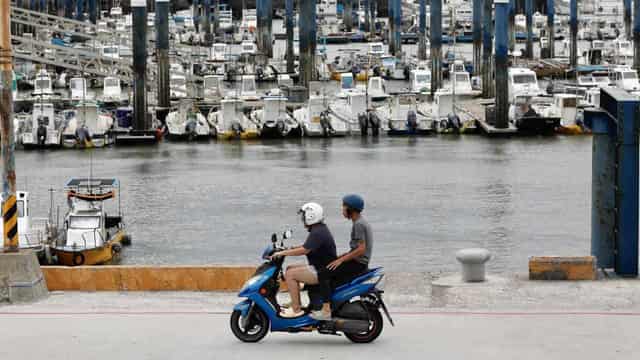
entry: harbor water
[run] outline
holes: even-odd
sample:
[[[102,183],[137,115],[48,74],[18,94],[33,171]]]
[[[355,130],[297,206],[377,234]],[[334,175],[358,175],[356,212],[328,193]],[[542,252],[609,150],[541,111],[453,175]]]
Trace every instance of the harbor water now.
[[[457,270],[454,252],[462,248],[482,246],[494,253],[489,268],[495,272],[526,271],[528,257],[534,255],[583,255],[589,253],[591,138],[587,136],[492,139],[476,136],[445,136],[423,138],[395,138],[383,136],[378,139],[345,138],[215,143],[162,143],[154,147],[123,147],[78,151],[21,151],[16,154],[18,188],[30,191],[32,216],[46,217],[49,209],[49,188],[55,187],[54,199],[62,215],[66,209],[66,197],[61,190],[67,178],[80,176],[117,177],[122,183],[121,198],[126,224],[133,237],[133,245],[124,252],[122,264],[256,264],[263,247],[268,244],[272,232],[281,232],[288,227],[293,228],[294,238],[289,245],[301,243],[307,235],[296,212],[301,203],[315,200],[325,207],[328,223],[340,250],[347,249],[350,225],[340,214],[340,199],[345,193],[358,192],[368,201],[365,213],[374,230],[375,244],[372,263],[396,272],[436,272]]]

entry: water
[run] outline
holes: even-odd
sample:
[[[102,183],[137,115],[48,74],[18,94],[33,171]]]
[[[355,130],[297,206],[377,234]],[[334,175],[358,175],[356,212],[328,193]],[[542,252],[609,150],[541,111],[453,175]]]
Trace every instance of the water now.
[[[462,248],[480,246],[490,249],[494,256],[491,267],[495,272],[526,271],[528,257],[534,255],[581,255],[589,253],[591,137],[520,138],[503,140],[472,136],[443,136],[424,138],[391,138],[383,136],[375,140],[358,138],[187,144],[183,143],[163,143],[155,147],[97,149],[84,151],[17,152],[18,188],[31,190],[33,216],[46,216],[49,208],[48,188],[60,189],[69,177],[88,176],[90,169],[95,177],[118,177],[122,184],[121,199],[127,225],[133,236],[133,246],[126,249],[123,262],[130,264],[255,264],[271,233],[292,227],[295,238],[291,245],[302,242],[306,234],[295,212],[303,202],[316,201],[325,206],[328,222],[340,249],[346,250],[350,225],[340,214],[340,197],[347,192],[361,193],[367,201],[365,215],[373,225],[375,241],[373,264],[382,265],[394,271],[453,271],[457,269],[454,252]],[[64,194],[58,191],[54,197],[62,212],[67,209]]]

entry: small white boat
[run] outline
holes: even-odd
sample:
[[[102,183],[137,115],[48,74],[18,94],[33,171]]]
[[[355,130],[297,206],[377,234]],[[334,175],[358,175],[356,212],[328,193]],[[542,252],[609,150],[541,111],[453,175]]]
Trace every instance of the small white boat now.
[[[54,94],[52,86],[52,82],[51,78],[45,69],[41,69],[36,75],[34,82],[34,89],[31,96],[33,96],[45,99],[52,97]]]
[[[385,55],[385,47],[383,43],[379,42],[372,42],[374,43],[369,43],[368,50],[368,55],[374,58],[379,58]]]
[[[176,100],[174,99],[179,99],[187,97],[187,83],[185,74],[175,73],[170,74],[170,98]]]
[[[210,139],[213,133],[207,120],[197,108],[195,108],[192,102],[188,100],[182,100],[176,110],[169,113],[166,118],[167,131],[167,138],[171,140],[201,140]]]
[[[219,13],[218,23],[219,25],[219,29],[224,32],[228,32],[232,31],[234,26],[233,19],[232,10],[228,9],[230,10],[220,10]]]
[[[577,95],[571,94],[554,94],[552,105],[546,108],[543,114],[545,117],[560,118],[560,126],[566,128],[572,126],[577,126],[576,122],[578,118],[578,103],[580,99]]]
[[[640,84],[636,70],[629,68],[631,67],[622,66],[613,69],[613,82],[614,86],[627,91],[633,94],[640,92]]]
[[[122,101],[122,93],[120,83],[120,79],[115,77],[105,77],[103,82],[103,86],[102,101],[107,102],[118,102]]]
[[[120,49],[118,45],[112,44],[114,45],[105,45],[100,48],[100,55],[103,57],[113,59],[119,59],[120,57]]]
[[[224,97],[223,88],[223,75],[205,75],[203,79],[203,94],[205,100],[217,100]]]
[[[34,251],[38,257],[41,263],[45,262],[45,245],[49,238],[50,223],[48,219],[42,218],[35,218],[31,216],[30,202],[29,197],[29,192],[23,191],[16,191],[16,203],[18,211],[17,217],[18,233],[18,243],[19,249],[30,250]],[[4,241],[0,241],[0,253],[4,248]],[[4,224],[0,220],[0,230],[4,235],[3,228]],[[3,194],[0,193],[0,202],[4,203]],[[3,211],[0,208],[0,213]]]
[[[347,134],[349,130],[347,123],[334,118],[330,117],[328,113],[328,99],[322,95],[315,94],[310,96],[307,105],[294,111],[294,118],[302,125],[305,136],[316,137],[320,137],[343,136]]]
[[[65,112],[63,136],[63,146],[68,148],[79,147],[103,147],[114,143],[110,133],[114,123],[112,116],[101,111],[95,102],[80,102],[74,109]]]
[[[72,100],[89,100],[90,97],[87,91],[87,83],[85,78],[79,78],[71,78],[69,82],[70,91]]]
[[[287,112],[286,105],[287,98],[282,96],[277,88],[269,94],[262,98],[264,105],[262,108],[252,111],[250,115],[254,122],[259,124],[260,136],[263,138],[302,137],[302,129],[299,123]]]
[[[241,81],[240,98],[245,101],[255,101],[260,100],[256,89],[256,80],[254,75],[242,75]]]
[[[350,134],[361,133],[366,134],[369,128],[375,133],[380,127],[380,123],[378,118],[372,118],[373,123],[370,123],[369,114],[367,107],[367,94],[360,92],[352,92],[342,99],[337,99],[329,105],[329,112],[328,114],[331,119],[332,123],[343,122],[348,125]]]
[[[54,105],[51,103],[38,102],[33,104],[31,115],[24,121],[21,129],[19,129],[18,138],[18,142],[25,148],[43,148],[48,147],[55,148],[61,146],[61,132],[60,128],[63,121],[62,117],[55,113]]]
[[[431,86],[431,74],[430,70],[426,69],[414,69],[410,71],[410,92],[418,94],[426,94],[430,92]]]
[[[213,110],[208,114],[207,119],[213,128],[218,140],[245,139],[250,139],[260,137],[259,129],[256,123],[251,119],[245,115],[242,100],[235,98],[226,98],[221,101],[220,108]]]
[[[382,121],[382,124],[386,124],[388,135],[425,135],[433,133],[434,129],[433,123],[430,118],[419,113],[417,105],[416,95],[411,93],[403,93],[389,99],[386,105],[376,108],[376,113]]]
[[[336,96],[338,98],[346,98],[350,94],[356,92],[360,93],[364,93],[364,88],[356,87],[356,82],[354,78],[352,73],[348,72],[340,74],[340,89],[337,91]]]
[[[366,89],[366,92],[370,100],[375,102],[380,101],[386,100],[389,96],[386,92],[386,86],[385,81],[382,77],[372,76],[374,77],[369,77],[368,82]]]
[[[257,48],[256,44],[252,41],[243,41],[240,46],[240,56],[244,58],[255,56],[257,53]]]

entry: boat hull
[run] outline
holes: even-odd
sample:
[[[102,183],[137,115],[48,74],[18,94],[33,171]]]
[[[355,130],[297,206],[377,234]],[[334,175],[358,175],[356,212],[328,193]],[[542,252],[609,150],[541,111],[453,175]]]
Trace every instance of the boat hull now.
[[[515,124],[519,132],[526,134],[553,134],[560,125],[560,117],[541,117],[535,116],[533,117],[523,117],[516,120]]]
[[[256,131],[244,131],[240,133],[239,133],[232,131],[226,131],[217,134],[217,139],[225,141],[228,140],[240,139],[243,140],[253,139],[257,139],[261,135]]]
[[[118,231],[104,246],[90,249],[80,249],[75,250],[59,248],[52,248],[52,254],[57,257],[57,264],[65,266],[98,265],[109,263],[119,256],[119,251],[115,250],[121,246],[125,235],[123,231]]]

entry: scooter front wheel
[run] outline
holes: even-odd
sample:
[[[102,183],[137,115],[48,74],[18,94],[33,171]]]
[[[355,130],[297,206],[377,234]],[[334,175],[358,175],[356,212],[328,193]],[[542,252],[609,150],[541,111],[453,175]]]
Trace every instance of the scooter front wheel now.
[[[244,342],[249,342],[251,343],[259,341],[267,335],[270,326],[270,322],[266,315],[258,308],[254,308],[249,318],[246,322],[246,326],[242,326],[243,320],[240,311],[235,311],[231,314],[230,323],[231,329],[234,335],[240,340]]]

